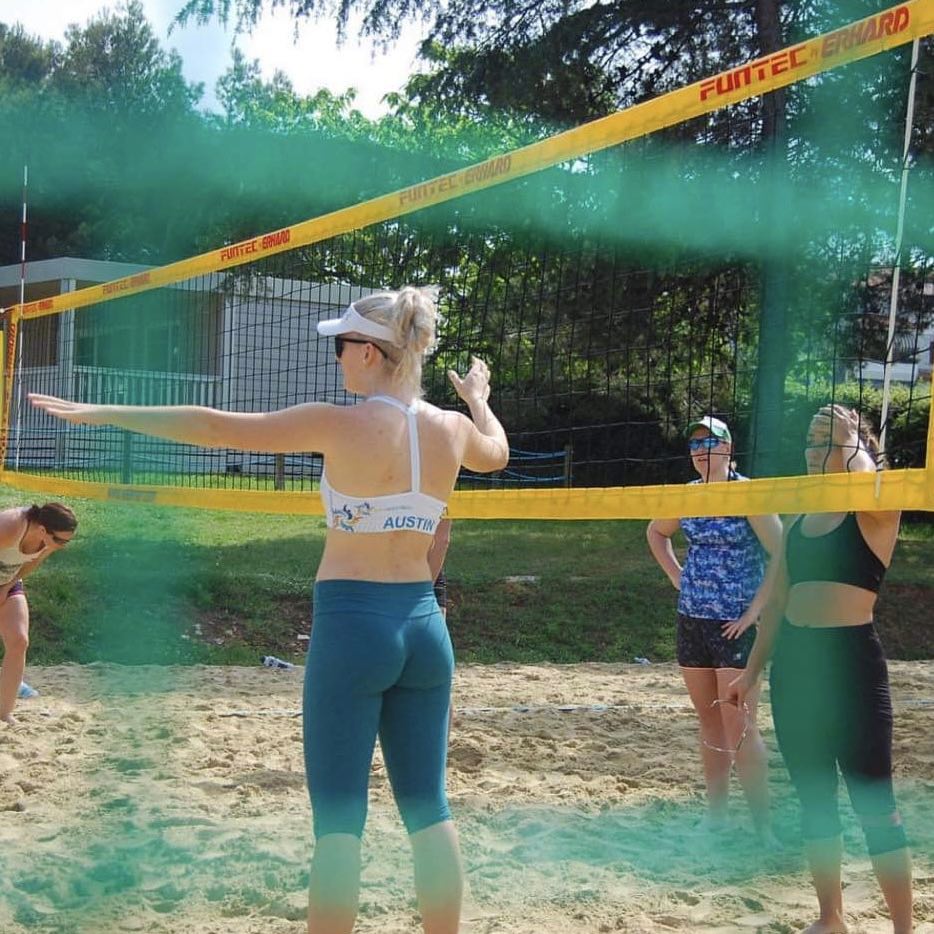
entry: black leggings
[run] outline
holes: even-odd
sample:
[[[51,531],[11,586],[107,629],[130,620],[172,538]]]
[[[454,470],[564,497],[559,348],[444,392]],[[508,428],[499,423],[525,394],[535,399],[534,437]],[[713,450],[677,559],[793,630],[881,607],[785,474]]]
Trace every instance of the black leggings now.
[[[802,806],[802,829],[805,840],[836,837],[841,831],[837,800],[838,781],[837,765],[844,776],[853,806],[862,823],[871,855],[892,851],[907,845],[896,807],[892,783],[892,709],[886,663],[882,647],[871,623],[859,626],[807,628],[783,621],[771,670],[771,701],[778,744]]]

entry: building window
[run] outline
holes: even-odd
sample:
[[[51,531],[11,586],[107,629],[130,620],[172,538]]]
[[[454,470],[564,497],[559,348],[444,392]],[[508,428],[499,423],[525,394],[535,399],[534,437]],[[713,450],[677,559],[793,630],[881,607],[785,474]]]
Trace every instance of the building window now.
[[[156,291],[77,310],[75,316],[75,365],[163,373],[217,375],[221,303],[219,295],[178,289],[161,289]]]
[[[22,343],[23,367],[53,367],[58,365],[58,347],[59,341],[60,315],[49,315],[44,317],[23,321],[20,326],[22,330]]]

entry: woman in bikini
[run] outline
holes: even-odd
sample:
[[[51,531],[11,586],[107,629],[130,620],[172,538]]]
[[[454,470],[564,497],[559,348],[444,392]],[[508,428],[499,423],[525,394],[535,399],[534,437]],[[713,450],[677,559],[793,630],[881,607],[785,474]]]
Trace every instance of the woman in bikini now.
[[[70,508],[60,503],[52,502],[39,506],[34,504],[26,508],[17,507],[0,511],[0,636],[4,649],[3,663],[0,672],[0,721],[10,725],[17,724],[13,712],[21,687],[29,640],[29,611],[23,579],[37,569],[46,559],[72,541],[77,527],[77,519]]]

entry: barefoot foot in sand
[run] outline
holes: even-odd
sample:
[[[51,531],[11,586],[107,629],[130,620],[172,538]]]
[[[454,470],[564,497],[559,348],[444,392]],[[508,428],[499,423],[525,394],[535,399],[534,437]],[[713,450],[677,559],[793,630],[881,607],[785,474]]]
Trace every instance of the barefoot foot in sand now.
[[[801,932],[801,934],[848,934],[848,929],[843,921],[839,919],[824,920],[820,919]]]

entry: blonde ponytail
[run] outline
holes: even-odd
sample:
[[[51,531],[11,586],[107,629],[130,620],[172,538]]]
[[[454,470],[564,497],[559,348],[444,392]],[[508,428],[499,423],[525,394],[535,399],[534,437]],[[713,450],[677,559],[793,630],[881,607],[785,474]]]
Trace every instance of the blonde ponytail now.
[[[373,341],[386,352],[388,360],[394,367],[393,381],[403,388],[413,390],[420,396],[423,360],[434,350],[439,319],[437,308],[438,290],[434,287],[421,288],[407,286],[396,292],[385,292],[369,295],[354,302],[354,307],[360,315],[390,328],[395,336],[391,345],[383,341]]]

